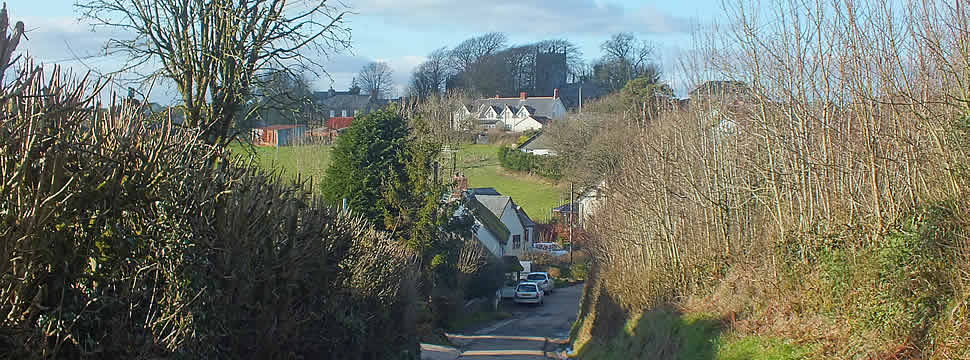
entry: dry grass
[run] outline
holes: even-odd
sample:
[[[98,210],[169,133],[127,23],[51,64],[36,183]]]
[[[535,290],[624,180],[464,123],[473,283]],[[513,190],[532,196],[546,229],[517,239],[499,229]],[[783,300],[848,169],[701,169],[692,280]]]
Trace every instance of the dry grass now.
[[[615,318],[616,311],[602,314],[604,297],[628,315],[670,304],[729,317],[734,330],[743,334],[781,335],[818,346],[816,356],[842,358],[966,358],[966,322],[956,319],[967,310],[967,216],[969,108],[970,91],[960,85],[970,71],[966,8],[947,4],[910,4],[905,15],[881,16],[892,10],[877,1],[842,6],[822,0],[807,6],[831,11],[805,13],[805,3],[781,2],[770,10],[778,21],[760,23],[751,13],[763,10],[743,1],[731,7],[737,27],[698,36],[703,40],[692,74],[715,74],[747,82],[750,92],[692,99],[689,109],[669,112],[649,125],[624,128],[632,139],[608,143],[622,157],[619,165],[607,178],[607,204],[590,223],[591,284],[600,295],[583,297],[594,307],[583,306],[578,328],[578,343],[613,333],[597,326],[621,327],[623,322],[591,320],[586,316]],[[903,77],[897,66],[924,64]],[[902,51],[893,44],[914,43],[915,51]],[[839,49],[846,54],[832,58],[830,49]],[[908,31],[886,33],[891,28],[904,28]],[[936,58],[933,53],[956,54]]]

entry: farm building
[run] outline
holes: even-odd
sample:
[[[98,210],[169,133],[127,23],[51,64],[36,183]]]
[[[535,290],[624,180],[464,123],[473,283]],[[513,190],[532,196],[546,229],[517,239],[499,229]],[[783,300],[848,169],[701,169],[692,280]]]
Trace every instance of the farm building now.
[[[251,135],[253,144],[259,146],[286,146],[305,143],[306,130],[306,126],[302,125],[275,125],[253,129]]]

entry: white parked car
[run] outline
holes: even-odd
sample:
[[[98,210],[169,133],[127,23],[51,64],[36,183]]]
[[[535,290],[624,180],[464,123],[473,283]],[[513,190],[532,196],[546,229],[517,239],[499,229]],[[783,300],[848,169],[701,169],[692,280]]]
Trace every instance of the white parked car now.
[[[554,286],[553,279],[549,276],[547,272],[533,272],[528,274],[527,273],[525,280],[529,282],[533,282],[540,286],[544,293],[550,293],[554,290]]]
[[[532,247],[534,251],[546,253],[555,256],[563,256],[568,254],[569,252],[563,249],[559,244],[555,243],[533,243]]]
[[[520,303],[543,304],[544,295],[539,284],[532,282],[522,282],[517,285],[514,294],[514,300],[516,303]]]

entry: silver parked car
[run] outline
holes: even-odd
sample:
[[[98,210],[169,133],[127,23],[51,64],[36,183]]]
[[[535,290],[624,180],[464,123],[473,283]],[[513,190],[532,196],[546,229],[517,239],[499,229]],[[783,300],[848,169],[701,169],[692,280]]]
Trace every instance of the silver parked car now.
[[[550,293],[554,290],[554,286],[553,279],[549,276],[547,272],[533,272],[526,275],[526,281],[533,282],[540,286],[544,293]]]
[[[517,285],[514,294],[514,300],[516,303],[520,303],[543,304],[544,300],[543,301],[544,296],[539,284],[532,282],[522,282]]]
[[[532,245],[533,251],[544,253],[554,256],[558,257],[568,255],[569,251],[563,249],[559,244],[553,243],[535,243]]]

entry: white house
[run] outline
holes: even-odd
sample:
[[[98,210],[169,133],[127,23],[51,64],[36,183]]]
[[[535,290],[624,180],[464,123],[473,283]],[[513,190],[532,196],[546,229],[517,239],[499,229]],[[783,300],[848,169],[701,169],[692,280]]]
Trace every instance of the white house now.
[[[474,236],[495,256],[500,257],[509,256],[520,257],[531,247],[535,237],[535,224],[521,208],[515,204],[511,197],[502,195],[491,188],[476,188],[465,191],[466,204],[474,218],[477,228]]]
[[[605,203],[605,196],[604,192],[606,188],[606,181],[604,179],[595,185],[588,188],[577,198],[576,202],[578,205],[578,220],[581,226],[585,226],[585,222]]]
[[[552,97],[530,97],[523,91],[518,98],[502,98],[498,97],[478,100],[471,104],[461,105],[453,114],[453,127],[458,130],[465,126],[482,129],[490,129],[497,128],[517,132],[540,129],[546,126],[550,121],[563,119],[566,114],[566,109],[558,95],[557,89]]]
[[[520,151],[536,155],[556,155],[556,152],[553,148],[548,136],[543,136],[542,131],[541,133],[536,134],[521,144],[517,149]]]

